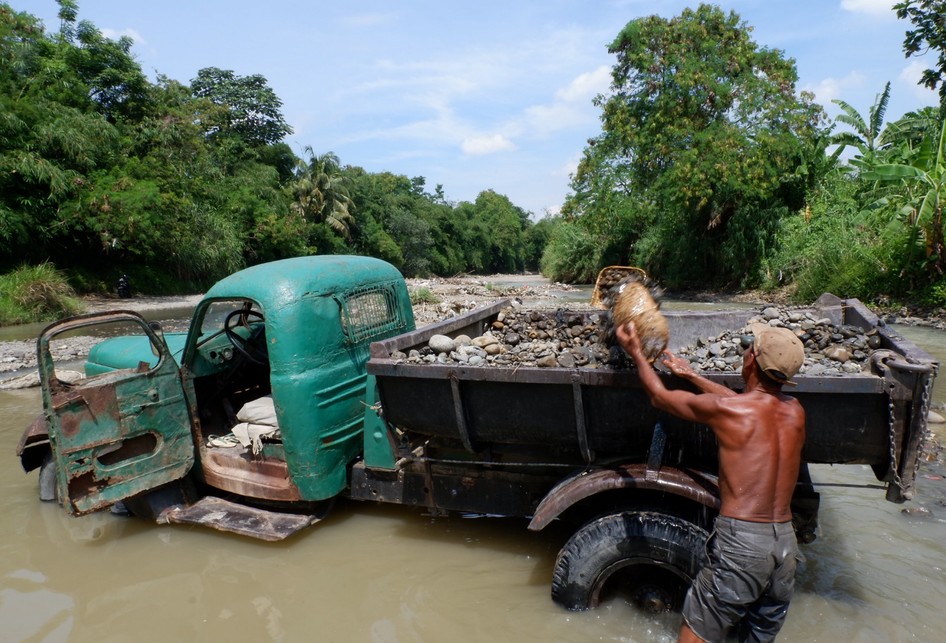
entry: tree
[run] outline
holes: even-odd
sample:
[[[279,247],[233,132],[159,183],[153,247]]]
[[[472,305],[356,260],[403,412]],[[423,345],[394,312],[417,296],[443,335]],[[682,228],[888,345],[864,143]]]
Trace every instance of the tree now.
[[[836,120],[851,127],[853,131],[836,133],[832,138],[832,142],[840,146],[835,154],[840,154],[846,146],[851,145],[858,149],[859,154],[851,164],[861,167],[866,167],[873,163],[877,153],[887,142],[884,135],[883,122],[890,96],[890,82],[887,82],[883,92],[877,98],[870,110],[866,121],[853,107],[843,100],[837,99],[832,101],[842,109],[843,113],[838,116]]]
[[[473,205],[472,214],[474,220],[484,232],[479,241],[485,248],[485,262],[481,269],[487,272],[518,272],[524,268],[526,252],[525,231],[529,223],[528,214],[516,206],[505,196],[490,190],[484,190],[477,197]]]
[[[36,18],[24,13],[15,13],[7,4],[0,4],[0,94],[0,266],[9,267],[23,261],[39,262],[47,258],[61,242],[67,242],[75,221],[64,212],[63,207],[82,192],[90,174],[118,158],[120,133],[98,109],[98,105],[90,99],[91,90],[72,63],[79,57],[71,53],[76,47],[59,39],[47,38]]]
[[[813,146],[807,143],[818,135],[823,113],[809,93],[795,94],[797,75],[793,61],[779,51],[760,47],[750,39],[750,29],[732,12],[727,15],[717,7],[701,5],[669,20],[654,15],[629,22],[608,48],[617,57],[608,94],[595,98],[602,110],[603,132],[586,151],[586,165],[573,184],[578,198],[572,216],[608,221],[601,208],[634,213],[633,220],[648,227],[634,230],[625,254],[667,282],[678,285],[744,283],[753,282],[761,258],[770,246],[781,217],[803,206]],[[604,181],[593,175],[607,173]]]
[[[946,0],[905,0],[893,6],[899,19],[909,19],[915,28],[907,31],[904,39],[903,50],[906,58],[924,54],[931,50],[938,50],[936,67],[924,70],[918,83],[934,90],[939,86],[941,114],[946,118]]]
[[[946,120],[944,120],[934,146],[929,138],[920,147],[910,163],[878,164],[869,172],[865,174],[865,179],[895,182],[910,213],[909,220],[913,226],[921,228],[924,232],[926,240],[927,259],[937,277],[946,276],[946,243],[944,239],[944,206],[946,202]]]
[[[315,154],[311,146],[306,146],[304,151],[309,161],[299,161],[296,181],[292,185],[293,200],[292,208],[305,219],[313,223],[324,224],[347,240],[350,236],[350,227],[354,220],[352,213],[354,207],[349,194],[346,178],[340,172],[340,163],[336,154],[330,152],[320,155]]]
[[[280,141],[293,132],[280,111],[282,102],[268,84],[267,80],[262,75],[238,76],[232,71],[212,67],[199,70],[196,78],[191,81],[193,96],[208,99],[223,109],[218,118],[207,123],[209,135],[235,135],[252,147],[270,145]]]

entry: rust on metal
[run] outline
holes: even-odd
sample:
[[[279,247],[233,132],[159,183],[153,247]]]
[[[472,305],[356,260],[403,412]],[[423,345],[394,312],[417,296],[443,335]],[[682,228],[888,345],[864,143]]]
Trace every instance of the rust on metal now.
[[[243,535],[268,541],[279,541],[319,521],[320,517],[304,514],[291,514],[266,510],[232,502],[212,496],[206,496],[194,504],[188,505],[175,505],[164,510],[157,518],[158,524],[190,524],[208,527],[221,531]]]
[[[697,502],[707,507],[718,510],[720,503],[717,483],[713,477],[693,471],[679,469],[672,467],[663,467],[654,476],[652,469],[649,476],[647,464],[638,463],[606,468],[589,469],[564,480],[548,493],[536,509],[528,528],[538,532],[568,508],[580,501],[603,491],[626,489],[653,490],[665,492]]]
[[[120,422],[115,385],[110,384],[93,387],[72,389],[53,397],[53,409],[61,414],[61,428],[63,436],[72,438],[78,435],[84,422],[90,422],[100,424],[107,418],[116,423]]]
[[[21,437],[17,446],[16,453],[21,460],[21,464],[26,472],[31,471],[41,465],[49,446],[48,426],[44,415],[40,414],[33,421]]]
[[[286,461],[278,459],[252,455],[249,450],[241,447],[217,448],[209,448],[201,447],[202,472],[206,483],[216,488],[245,496],[275,501],[302,501],[301,492],[291,479]]]

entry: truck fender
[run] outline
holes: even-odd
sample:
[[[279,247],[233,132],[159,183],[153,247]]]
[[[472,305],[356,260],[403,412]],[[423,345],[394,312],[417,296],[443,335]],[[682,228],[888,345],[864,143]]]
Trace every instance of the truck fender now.
[[[23,433],[18,444],[16,452],[25,471],[29,472],[41,466],[50,448],[48,427],[45,415],[39,414]]]
[[[682,497],[718,511],[720,506],[719,492],[716,476],[696,471],[664,466],[658,469],[649,468],[644,462],[603,467],[589,467],[560,481],[540,502],[528,526],[529,530],[540,531],[567,509],[579,502],[600,492],[625,489],[656,490]]]

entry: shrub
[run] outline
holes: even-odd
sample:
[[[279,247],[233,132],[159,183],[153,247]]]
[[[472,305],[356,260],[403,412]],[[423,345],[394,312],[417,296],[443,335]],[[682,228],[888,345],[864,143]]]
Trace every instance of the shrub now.
[[[557,226],[552,232],[548,243],[545,248],[541,262],[541,271],[544,276],[554,281],[569,283],[593,283],[599,269],[603,267],[602,256],[603,243],[601,239],[590,233],[578,224],[569,222]]]
[[[5,325],[44,321],[76,314],[81,311],[82,305],[63,274],[47,261],[37,266],[23,266],[5,275],[0,276],[0,324]]]
[[[410,289],[409,294],[412,305],[425,304],[435,304],[440,302],[440,300],[429,288],[421,287],[420,288]]]

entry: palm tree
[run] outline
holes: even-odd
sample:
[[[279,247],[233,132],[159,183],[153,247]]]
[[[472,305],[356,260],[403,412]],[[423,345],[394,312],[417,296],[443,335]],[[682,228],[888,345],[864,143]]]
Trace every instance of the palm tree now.
[[[308,221],[318,223],[324,223],[347,240],[350,239],[350,227],[354,222],[353,212],[354,206],[347,189],[345,177],[339,173],[341,168],[339,158],[332,151],[321,155],[316,155],[311,146],[305,146],[304,151],[308,157],[308,161],[300,161],[297,170],[297,177],[292,186],[294,200],[291,207]]]
[[[851,127],[855,131],[841,132],[832,136],[832,142],[841,146],[835,154],[839,154],[843,149],[849,145],[857,148],[860,153],[850,163],[855,166],[863,168],[868,167],[875,161],[876,155],[887,143],[884,130],[882,130],[884,116],[889,102],[890,92],[890,82],[888,81],[883,92],[879,94],[874,104],[869,111],[867,121],[846,101],[838,99],[831,101],[840,106],[844,113],[838,116],[836,120]]]

